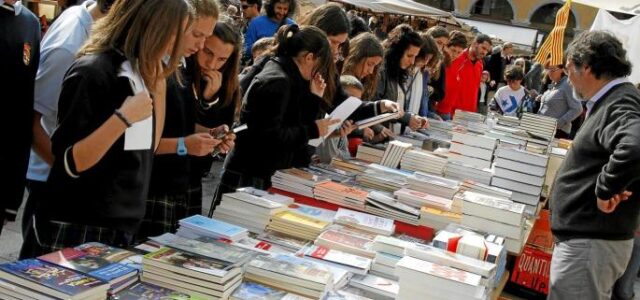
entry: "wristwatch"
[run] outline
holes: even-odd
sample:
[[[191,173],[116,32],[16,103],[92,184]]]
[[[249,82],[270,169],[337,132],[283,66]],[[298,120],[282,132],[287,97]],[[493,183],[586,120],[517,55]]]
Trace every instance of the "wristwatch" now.
[[[176,151],[177,155],[182,156],[186,155],[187,153],[187,149],[184,141],[184,137],[179,137],[177,143],[177,149]]]

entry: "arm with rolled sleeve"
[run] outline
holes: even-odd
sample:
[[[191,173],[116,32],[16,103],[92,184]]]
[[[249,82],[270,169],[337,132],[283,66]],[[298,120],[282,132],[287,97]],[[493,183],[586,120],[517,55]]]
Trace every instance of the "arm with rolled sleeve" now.
[[[557,125],[558,128],[562,128],[573,121],[582,114],[583,110],[582,104],[575,98],[574,98],[571,86],[568,84],[566,84],[562,91],[565,99],[567,103],[568,110],[557,120],[558,124]]]
[[[597,179],[596,188],[595,192],[599,199],[607,200],[627,189],[629,185],[640,180],[640,151],[637,150],[640,146],[640,112],[635,104],[629,104],[628,99],[627,103],[621,104],[610,116],[609,121],[603,129],[597,133],[598,138],[600,142],[611,154],[608,162],[603,168]]]

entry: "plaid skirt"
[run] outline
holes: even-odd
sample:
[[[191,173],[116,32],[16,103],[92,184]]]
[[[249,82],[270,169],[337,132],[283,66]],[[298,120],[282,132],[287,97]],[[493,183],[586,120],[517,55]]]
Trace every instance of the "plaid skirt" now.
[[[125,249],[130,247],[133,240],[133,234],[119,230],[108,228],[54,221],[46,221],[33,217],[31,227],[24,239],[23,245],[20,252],[20,259],[33,258],[69,247],[75,247],[82,244],[90,242],[98,242],[116,247]]]
[[[202,213],[202,197],[198,195],[197,191],[190,190],[183,194],[150,196],[146,201],[146,209],[145,214],[136,238],[136,243],[141,243],[147,240],[148,237],[157,236],[169,232],[175,232],[179,225],[179,220],[193,215]],[[201,196],[201,186],[195,189],[200,190]]]

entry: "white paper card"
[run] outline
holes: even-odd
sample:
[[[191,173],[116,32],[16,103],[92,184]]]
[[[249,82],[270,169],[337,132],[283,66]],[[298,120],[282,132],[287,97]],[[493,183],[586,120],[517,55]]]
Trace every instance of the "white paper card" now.
[[[125,137],[124,150],[147,150],[151,149],[153,141],[153,115],[146,119],[133,123],[131,127],[127,128],[125,132]],[[134,94],[136,94],[143,91],[148,93],[148,91],[141,76],[137,71],[133,69],[129,61],[124,61],[121,66],[118,75],[120,77],[125,77],[129,79]]]
[[[341,127],[343,122],[362,104],[361,100],[355,97],[350,97],[332,111],[328,118],[333,119],[338,119],[342,122],[334,124],[330,126],[328,132],[325,136],[310,140],[308,144],[317,148],[324,140],[326,138],[337,129]]]

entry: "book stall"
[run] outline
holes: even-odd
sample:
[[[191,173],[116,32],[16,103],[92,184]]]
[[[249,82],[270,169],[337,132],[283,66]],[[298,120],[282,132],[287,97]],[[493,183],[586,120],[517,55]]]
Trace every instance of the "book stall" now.
[[[273,186],[268,192],[248,187],[224,195],[211,218],[197,215],[180,220],[178,231],[154,237],[132,249],[120,249],[97,243],[83,244],[36,258],[0,264],[0,299],[404,299],[498,299],[508,281],[540,293],[546,293],[552,243],[547,212],[543,208],[550,181],[564,153],[553,138],[555,123],[534,115],[526,115],[521,119],[500,118],[487,120],[475,114],[458,112],[450,127],[438,126],[405,135],[385,145],[360,145],[356,160],[333,159],[330,164],[317,164],[308,168],[279,170],[272,177]],[[449,145],[448,149],[425,150],[433,145],[430,139],[432,132],[440,145]]]

